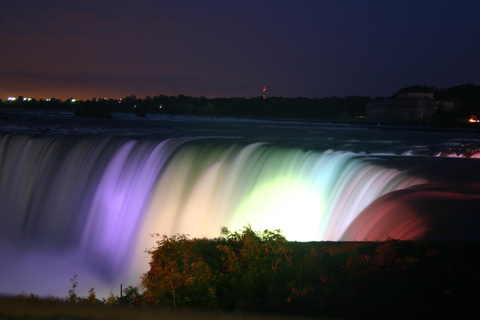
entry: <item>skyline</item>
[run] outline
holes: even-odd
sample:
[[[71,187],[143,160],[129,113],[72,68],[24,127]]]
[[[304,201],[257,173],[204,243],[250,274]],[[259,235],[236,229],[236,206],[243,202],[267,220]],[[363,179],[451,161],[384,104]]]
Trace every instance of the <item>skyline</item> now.
[[[0,2],[0,98],[6,100],[8,96],[23,96],[38,99],[52,98],[67,99],[71,97],[84,100],[101,97],[117,99],[132,95],[143,97],[163,94],[214,97],[260,97],[266,85],[266,96],[321,98],[331,96],[390,96],[403,87],[417,84],[446,88],[467,83],[480,84],[480,22],[477,17],[480,12],[480,1],[410,1],[394,2],[370,1],[362,4],[354,1],[245,2],[238,4],[217,1],[199,2],[183,0],[172,3],[159,3],[153,0],[84,2],[47,0],[43,1],[21,0]]]

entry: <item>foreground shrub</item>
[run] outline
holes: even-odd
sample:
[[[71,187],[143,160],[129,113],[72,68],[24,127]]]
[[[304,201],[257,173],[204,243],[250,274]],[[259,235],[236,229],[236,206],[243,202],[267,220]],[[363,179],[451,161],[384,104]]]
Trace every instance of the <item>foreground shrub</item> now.
[[[217,283],[219,295],[219,302],[223,309],[231,310],[236,309],[249,309],[259,296],[267,283],[274,281],[279,281],[284,280],[282,276],[291,264],[291,259],[289,255],[292,251],[288,245],[288,241],[282,234],[280,230],[272,231],[266,230],[262,232],[254,232],[249,225],[242,230],[232,233],[225,229],[226,240],[224,244],[220,244],[216,247],[221,250],[223,266]]]
[[[175,308],[180,307],[195,307],[216,308],[216,292],[214,286],[215,275],[211,272],[209,265],[204,261],[204,257],[201,253],[208,247],[209,240],[205,239],[196,239],[190,240],[184,235],[177,235],[170,237],[164,235],[160,237],[157,233],[156,236],[161,238],[157,242],[157,247],[147,252],[151,255],[150,269],[148,273],[144,275],[142,283],[145,288],[144,296],[148,304]]]
[[[156,247],[147,252],[151,255],[150,270],[143,276],[144,296],[148,304],[175,308],[182,307],[220,308],[225,310],[248,309],[256,296],[260,295],[262,287],[270,280],[278,276],[284,271],[283,267],[289,265],[291,249],[287,246],[288,242],[279,230],[275,231],[254,232],[248,225],[241,231],[231,233],[225,229],[223,233],[224,237],[215,239],[190,239],[183,235],[167,236],[153,235],[159,238]]]
[[[115,304],[126,305],[130,306],[131,307],[138,307],[143,305],[145,301],[145,300],[142,294],[140,293],[138,288],[131,286],[126,287],[128,288],[123,289],[122,296],[120,297],[115,297],[111,303]]]

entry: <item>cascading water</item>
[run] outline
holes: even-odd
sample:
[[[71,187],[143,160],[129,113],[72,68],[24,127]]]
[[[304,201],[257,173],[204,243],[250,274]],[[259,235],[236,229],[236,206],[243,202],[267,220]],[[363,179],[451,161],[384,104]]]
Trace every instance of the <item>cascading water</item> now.
[[[6,253],[0,264],[1,290],[5,293],[30,292],[34,286],[39,294],[64,294],[74,273],[91,276],[97,289],[99,279],[105,282],[104,290],[114,290],[118,283],[137,285],[141,273],[146,271],[148,258],[144,250],[152,246],[151,233],[169,234],[184,233],[196,237],[217,237],[224,226],[236,231],[249,223],[254,230],[281,229],[289,240],[305,241],[346,239],[344,233],[363,210],[382,195],[426,182],[400,171],[371,164],[365,158],[350,152],[315,152],[260,143],[229,144],[209,139],[192,139],[180,138],[161,141],[120,137],[84,135],[36,136],[15,134],[3,136],[0,141],[0,197],[1,209],[0,244]],[[363,240],[364,234],[358,236],[351,229],[347,237],[351,240]]]

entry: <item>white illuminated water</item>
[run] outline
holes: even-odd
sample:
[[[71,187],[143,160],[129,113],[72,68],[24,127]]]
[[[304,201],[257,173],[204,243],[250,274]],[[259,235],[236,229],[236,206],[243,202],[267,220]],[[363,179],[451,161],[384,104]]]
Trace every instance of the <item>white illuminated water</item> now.
[[[0,247],[3,251],[0,266],[0,294],[34,293],[44,295],[66,296],[71,285],[69,279],[77,273],[81,293],[93,287],[104,297],[112,290],[118,295],[119,285],[139,285],[141,273],[147,271],[148,256],[144,251],[154,244],[152,233],[169,234],[184,233],[196,237],[218,237],[223,226],[235,231],[250,223],[254,230],[281,229],[290,241],[349,240],[383,240],[388,236],[409,239],[451,235],[441,228],[451,224],[442,208],[455,208],[460,200],[465,212],[479,201],[475,178],[462,180],[462,190],[454,184],[445,185],[452,176],[435,178],[436,169],[414,170],[426,165],[441,145],[453,146],[460,141],[462,132],[454,134],[445,140],[449,133],[386,131],[338,125],[308,123],[199,118],[168,118],[139,122],[131,120],[100,126],[56,119],[28,126],[16,123],[0,134]],[[404,156],[421,161],[413,165],[403,160]],[[461,220],[476,221],[476,217],[463,215]],[[472,164],[472,159],[450,159]],[[441,165],[442,170],[453,168],[449,165]]]

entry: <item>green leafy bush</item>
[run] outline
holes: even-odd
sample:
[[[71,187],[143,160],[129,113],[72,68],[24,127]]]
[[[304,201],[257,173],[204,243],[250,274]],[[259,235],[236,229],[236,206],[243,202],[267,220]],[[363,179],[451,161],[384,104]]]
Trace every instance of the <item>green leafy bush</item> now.
[[[144,296],[148,304],[175,308],[180,307],[203,307],[212,308],[216,307],[216,292],[214,286],[215,274],[211,272],[210,266],[205,262],[202,254],[209,241],[205,239],[196,239],[190,240],[184,235],[176,235],[169,237],[165,235],[161,236],[157,235],[161,239],[157,241],[157,247],[147,252],[151,255],[150,271],[144,275],[142,283],[145,288]]]
[[[290,255],[293,250],[288,246],[288,242],[282,234],[280,230],[257,232],[253,231],[250,226],[246,226],[243,230],[232,233],[225,230],[226,239],[225,243],[217,246],[223,253],[221,257],[223,265],[218,282],[219,302],[223,309],[231,310],[236,309],[249,309],[261,293],[266,284],[273,281],[281,281],[283,277],[284,273],[291,264],[291,259]]]
[[[182,307],[219,308],[227,310],[242,309],[248,309],[251,303],[260,293],[265,283],[279,276],[291,262],[290,254],[291,250],[286,239],[279,230],[273,231],[254,232],[249,225],[241,231],[231,233],[224,229],[222,238],[210,239],[190,239],[183,235],[168,236],[155,234],[159,239],[155,248],[147,252],[151,255],[150,270],[144,275],[142,283],[145,288],[144,296],[148,304],[175,308]]]

